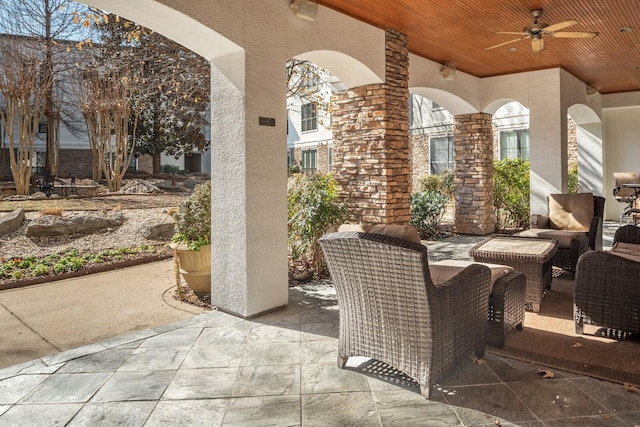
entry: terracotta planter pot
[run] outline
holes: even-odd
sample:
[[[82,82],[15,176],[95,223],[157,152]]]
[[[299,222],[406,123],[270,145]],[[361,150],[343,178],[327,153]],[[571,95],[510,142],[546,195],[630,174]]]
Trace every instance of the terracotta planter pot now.
[[[189,287],[198,295],[207,294],[211,294],[211,245],[202,246],[198,251],[187,250],[183,245],[176,244],[169,245],[176,250],[180,265],[180,272]]]

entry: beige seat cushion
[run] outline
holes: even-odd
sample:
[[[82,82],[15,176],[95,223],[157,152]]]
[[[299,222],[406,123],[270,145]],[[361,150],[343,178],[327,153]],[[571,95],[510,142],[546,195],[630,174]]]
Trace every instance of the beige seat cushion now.
[[[338,232],[368,232],[368,231],[371,227],[371,225],[359,224],[343,224],[338,227]]]
[[[387,224],[376,224],[371,227],[368,231],[370,233],[380,234],[388,236],[402,239],[421,244],[421,239],[419,234],[415,228],[411,226],[407,225]]]
[[[491,281],[492,285],[501,277],[514,271],[513,267],[503,265],[460,260],[444,260],[429,264],[430,275],[433,283],[441,283],[450,279],[471,264],[480,264],[489,267],[491,271]]]
[[[620,242],[615,243],[610,252],[615,255],[629,259],[633,261],[640,262],[640,244],[635,244]]]
[[[339,232],[364,232],[384,235],[402,239],[421,244],[421,239],[419,234],[415,228],[407,225],[387,224],[365,225],[367,224],[342,224],[338,229]]]
[[[594,212],[594,199],[592,193],[580,193],[578,194],[553,194],[549,195],[549,221],[552,228],[563,230],[583,231],[588,232]]]
[[[516,234],[516,236],[522,237],[537,238],[556,239],[558,242],[558,247],[570,249],[573,239],[580,236],[585,236],[585,232],[581,231],[560,230],[552,229],[537,229],[534,228],[525,230]]]

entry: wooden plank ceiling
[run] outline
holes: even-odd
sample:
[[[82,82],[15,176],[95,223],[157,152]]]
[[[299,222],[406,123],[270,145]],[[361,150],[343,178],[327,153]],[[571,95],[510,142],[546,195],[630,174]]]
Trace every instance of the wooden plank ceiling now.
[[[640,0],[387,0],[317,0],[320,4],[381,28],[393,28],[407,34],[410,52],[440,63],[455,62],[459,70],[478,77],[486,77],[535,70],[561,67],[604,94],[640,90]],[[542,52],[533,53],[530,39],[524,39],[490,50],[484,49],[520,37],[516,35],[500,35],[495,32],[520,32],[526,26],[534,22],[530,12],[534,9],[543,9],[543,14],[539,21],[550,24],[572,19],[580,22],[559,31],[578,31],[599,32],[594,39],[544,38],[545,48]],[[619,31],[624,28],[632,28],[627,32]]]

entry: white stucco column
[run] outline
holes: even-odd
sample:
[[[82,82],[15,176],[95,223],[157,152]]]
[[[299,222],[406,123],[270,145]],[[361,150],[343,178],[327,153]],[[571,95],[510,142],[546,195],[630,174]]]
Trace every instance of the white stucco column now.
[[[212,169],[212,303],[224,311],[247,317],[287,304],[288,300],[286,179],[286,151],[285,52],[286,4],[266,1],[255,1],[250,8],[245,8],[244,37],[244,52],[213,60],[212,70]],[[259,121],[260,117],[266,118],[262,126]]]
[[[553,193],[567,193],[567,163],[568,159],[567,146],[567,112],[561,101],[561,94],[559,69],[553,69],[530,73],[529,84],[530,135],[531,195],[531,214],[547,214],[547,195]]]

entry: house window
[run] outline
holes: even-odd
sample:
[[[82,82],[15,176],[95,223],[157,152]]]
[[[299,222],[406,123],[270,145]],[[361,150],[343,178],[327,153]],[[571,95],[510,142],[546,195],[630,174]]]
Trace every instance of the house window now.
[[[439,174],[454,168],[453,143],[453,136],[447,137],[438,137],[430,138],[430,174]]]
[[[303,85],[308,91],[313,92],[317,92],[320,88],[320,81],[319,77],[316,73],[312,72],[309,72],[304,78]]]
[[[317,149],[309,150],[302,151],[302,165],[303,173],[308,174],[317,172]]]
[[[317,129],[317,122],[316,118],[317,116],[316,107],[315,103],[308,103],[301,106],[301,126],[302,132],[312,131]]]
[[[34,151],[32,157],[31,163],[32,167],[32,174],[44,175],[45,164],[46,158],[46,152],[38,152]]]
[[[500,131],[500,158],[505,159],[509,158],[511,159],[520,158],[525,160],[529,160],[529,132],[526,128],[521,130],[509,131]]]

